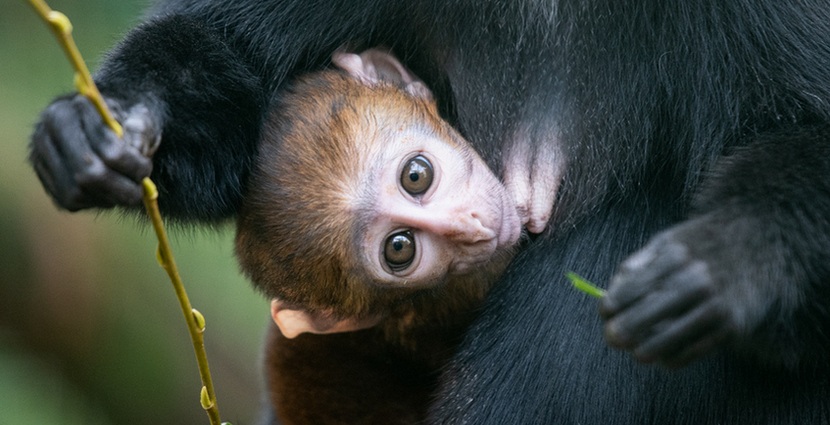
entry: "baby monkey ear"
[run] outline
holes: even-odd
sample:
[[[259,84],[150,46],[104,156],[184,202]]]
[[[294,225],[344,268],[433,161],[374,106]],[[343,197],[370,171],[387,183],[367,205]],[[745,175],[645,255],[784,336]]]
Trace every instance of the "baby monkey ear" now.
[[[273,299],[271,303],[271,310],[272,318],[286,338],[292,339],[303,333],[322,334],[327,334],[356,331],[373,327],[381,321],[382,317],[372,317],[361,319],[349,318],[341,320],[336,319],[330,314],[324,313],[314,313],[300,309],[292,308],[278,299]]]
[[[370,49],[358,54],[354,53],[338,52],[333,54],[332,61],[335,65],[366,85],[373,86],[383,82],[394,84],[400,87],[411,95],[421,98],[431,100],[433,95],[422,81],[398,61],[398,59],[389,53],[378,49]]]

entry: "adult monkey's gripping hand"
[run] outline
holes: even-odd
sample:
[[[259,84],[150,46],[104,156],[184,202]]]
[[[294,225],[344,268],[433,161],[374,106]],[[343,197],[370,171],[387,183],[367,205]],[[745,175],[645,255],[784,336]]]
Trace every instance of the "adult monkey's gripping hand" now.
[[[107,104],[123,128],[123,138],[119,138],[104,122],[90,101],[82,95],[76,94],[57,99],[43,111],[31,139],[29,158],[41,182],[59,207],[72,211],[88,208],[140,205],[142,197],[141,179],[150,175],[152,168],[151,157],[158,147],[161,139],[160,121],[144,103],[138,103],[127,108],[112,99],[107,99]]]

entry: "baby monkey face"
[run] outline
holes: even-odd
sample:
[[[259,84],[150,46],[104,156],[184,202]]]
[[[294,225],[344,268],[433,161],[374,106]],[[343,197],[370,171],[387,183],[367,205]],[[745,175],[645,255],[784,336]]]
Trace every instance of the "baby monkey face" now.
[[[375,187],[370,216],[361,248],[365,267],[374,277],[390,285],[427,286],[443,283],[448,276],[468,273],[508,253],[520,238],[522,226],[513,198],[476,152],[461,137],[438,137],[427,125],[400,129],[384,136],[388,142],[372,144],[383,148],[370,163],[383,165],[365,170],[364,181]]]

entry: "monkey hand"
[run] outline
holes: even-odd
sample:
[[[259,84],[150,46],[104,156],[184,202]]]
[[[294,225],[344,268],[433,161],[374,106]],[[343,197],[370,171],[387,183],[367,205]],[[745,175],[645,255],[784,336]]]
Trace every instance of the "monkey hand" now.
[[[600,304],[600,313],[605,320],[605,338],[611,346],[630,351],[637,360],[648,363],[658,363],[668,367],[680,367],[700,357],[731,339],[742,322],[742,301],[733,299],[739,294],[731,294],[724,279],[718,279],[711,271],[717,269],[703,256],[695,255],[691,246],[700,235],[695,236],[696,226],[687,223],[658,235],[642,249],[624,261],[611,281],[609,289]]]
[[[563,166],[561,157],[553,147],[546,145],[534,148],[535,154],[531,153],[531,149],[524,144],[518,144],[511,147],[506,163],[503,177],[505,186],[512,196],[516,204],[517,211],[523,225],[527,228],[528,232],[536,234],[541,233],[547,228],[549,222],[560,183]]]
[[[44,110],[32,136],[30,147],[30,160],[43,185],[59,207],[72,211],[93,207],[106,208],[118,205],[134,205],[141,202],[142,193],[141,180],[150,175],[152,168],[151,156],[158,147],[161,136],[159,121],[144,104],[138,103],[126,110],[113,100],[107,101],[115,117],[122,125],[124,132],[123,139],[119,139],[115,133],[107,127],[90,101],[79,94],[58,99]]]

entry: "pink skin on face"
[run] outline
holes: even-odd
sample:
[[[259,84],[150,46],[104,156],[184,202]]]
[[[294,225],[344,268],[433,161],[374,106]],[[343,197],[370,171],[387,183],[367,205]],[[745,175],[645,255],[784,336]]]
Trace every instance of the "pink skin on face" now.
[[[489,261],[497,250],[513,246],[521,236],[522,224],[513,198],[477,154],[466,145],[458,146],[450,145],[430,134],[424,134],[413,129],[404,129],[394,140],[384,144],[380,160],[389,165],[382,168],[377,176],[370,176],[379,186],[375,217],[366,235],[364,250],[368,269],[377,276],[393,284],[400,283],[428,285],[449,274],[460,274]],[[392,273],[384,263],[383,248],[388,235],[409,229],[415,239],[416,253],[411,265],[405,270]],[[420,154],[433,166],[434,179],[428,190],[421,194],[413,196],[402,187],[400,180],[401,171],[407,162]]]

